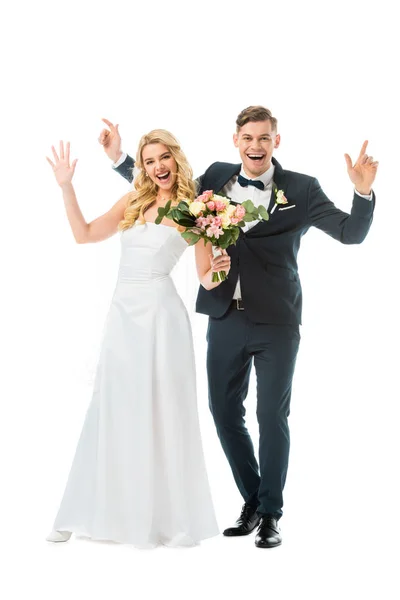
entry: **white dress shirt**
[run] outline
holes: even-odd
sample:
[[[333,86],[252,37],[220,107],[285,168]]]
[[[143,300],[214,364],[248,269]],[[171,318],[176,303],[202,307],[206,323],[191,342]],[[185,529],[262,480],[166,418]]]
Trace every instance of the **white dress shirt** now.
[[[113,162],[112,168],[116,168],[125,161],[127,157],[127,153],[123,152],[120,158],[114,163]]]

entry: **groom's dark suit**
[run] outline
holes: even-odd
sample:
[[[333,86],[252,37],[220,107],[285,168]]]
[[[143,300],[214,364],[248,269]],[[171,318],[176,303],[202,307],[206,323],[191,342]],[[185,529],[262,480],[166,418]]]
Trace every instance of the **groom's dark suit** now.
[[[198,312],[209,315],[207,362],[210,406],[221,442],[240,492],[247,503],[256,506],[261,514],[269,514],[279,518],[282,513],[282,492],[286,479],[289,451],[289,435],[288,420],[292,380],[300,338],[299,327],[301,320],[302,295],[297,263],[297,255],[302,237],[311,226],[316,226],[344,244],[359,244],[365,239],[371,225],[375,202],[375,195],[370,201],[354,193],[352,209],[350,215],[338,209],[326,196],[315,178],[283,169],[273,157],[275,169],[273,179],[277,189],[283,191],[289,203],[275,206],[275,194],[272,193],[269,207],[270,219],[259,223],[245,233],[241,232],[236,245],[227,248],[231,259],[231,269],[227,280],[209,292],[200,286],[196,308]],[[243,401],[247,395],[251,366],[254,359],[257,379],[257,416],[260,430],[259,463],[258,467],[250,437],[245,426]],[[215,163],[198,179],[199,193],[208,190],[220,191],[240,172],[241,164]],[[124,163],[115,170],[132,182],[133,160],[128,156]],[[231,303],[239,275],[244,310],[237,310],[237,303]]]

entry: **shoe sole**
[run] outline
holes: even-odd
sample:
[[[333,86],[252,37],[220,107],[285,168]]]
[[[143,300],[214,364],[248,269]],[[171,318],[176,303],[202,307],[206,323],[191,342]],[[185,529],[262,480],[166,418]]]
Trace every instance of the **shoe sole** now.
[[[279,541],[281,542],[271,545],[268,546],[260,545],[255,544],[256,548],[267,549],[276,548],[274,547],[279,547],[282,543],[282,541]]]

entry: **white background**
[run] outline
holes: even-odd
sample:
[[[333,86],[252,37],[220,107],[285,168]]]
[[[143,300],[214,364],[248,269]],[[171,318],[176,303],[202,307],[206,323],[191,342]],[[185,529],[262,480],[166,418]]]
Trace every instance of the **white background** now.
[[[398,301],[398,106],[398,30],[390,2],[311,3],[209,2],[47,2],[10,2],[1,9],[2,104],[1,143],[1,410],[0,430],[2,598],[154,598],[242,598],[246,597],[307,598],[398,598],[399,586],[394,570],[399,561],[399,396],[397,385],[399,324]],[[376,182],[377,206],[372,229],[363,245],[346,248],[315,229],[304,238],[299,259],[304,295],[302,340],[294,383],[291,418],[292,445],[282,528],[284,543],[278,550],[256,550],[253,536],[241,539],[214,538],[193,549],[141,551],[128,547],[72,539],[69,544],[51,545],[44,541],[56,513],[91,393],[91,385],[103,324],[115,284],[119,253],[119,236],[94,246],[76,246],[68,226],[61,197],[45,156],[60,139],[71,140],[73,156],[79,158],[75,180],[78,199],[87,221],[104,213],[130,186],[113,171],[97,140],[103,116],[120,124],[124,148],[134,154],[141,134],[155,127],[168,128],[179,138],[197,176],[214,160],[238,161],[232,138],[236,115],[249,104],[264,104],[278,117],[282,143],[275,156],[285,168],[317,176],[325,192],[341,209],[350,210],[353,189],[347,177],[343,152],[355,158],[365,138],[369,140],[369,152],[381,162]],[[234,522],[242,504],[208,413],[205,365],[205,317],[193,313],[197,285],[191,249],[174,274],[193,321],[197,357],[200,417],[210,480],[221,530]],[[254,381],[247,402],[249,427],[256,438]]]

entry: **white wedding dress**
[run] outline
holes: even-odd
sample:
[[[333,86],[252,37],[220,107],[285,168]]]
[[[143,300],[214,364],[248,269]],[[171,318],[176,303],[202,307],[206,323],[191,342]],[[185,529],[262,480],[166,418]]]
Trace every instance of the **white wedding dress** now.
[[[121,233],[122,252],[117,283],[105,326],[92,397],[59,511],[55,521],[52,541],[65,541],[73,533],[96,540],[110,540],[149,549],[160,544],[170,546],[191,546],[218,533],[205,465],[198,421],[194,356],[190,322],[185,308],[169,274],[188,245],[174,227],[148,223],[137,224]]]

